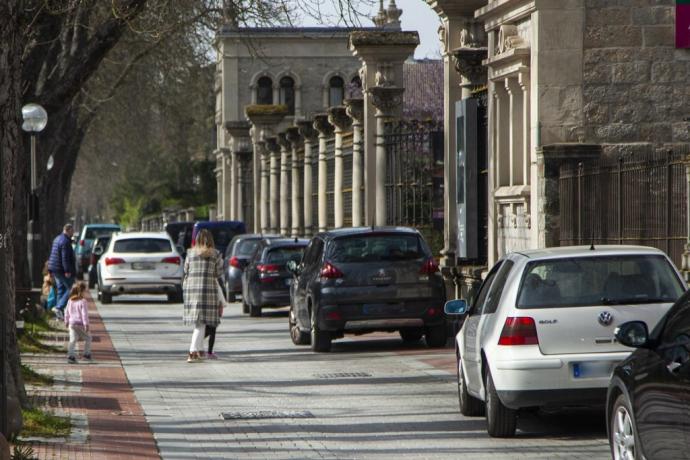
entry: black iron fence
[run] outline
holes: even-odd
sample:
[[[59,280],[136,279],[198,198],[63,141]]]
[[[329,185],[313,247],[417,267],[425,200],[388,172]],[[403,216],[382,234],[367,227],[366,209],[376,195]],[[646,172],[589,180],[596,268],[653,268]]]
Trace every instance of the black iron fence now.
[[[442,124],[434,122],[404,121],[387,123],[385,142],[387,151],[386,194],[388,224],[415,227],[422,231],[433,247],[442,245],[443,231],[443,129]]]
[[[686,168],[690,167],[687,150],[677,150],[668,152],[643,155],[626,155],[615,158],[561,165],[560,171],[560,245],[591,244],[638,244],[656,247],[666,252],[677,266],[681,266],[683,250],[688,237],[687,214],[687,183]]]

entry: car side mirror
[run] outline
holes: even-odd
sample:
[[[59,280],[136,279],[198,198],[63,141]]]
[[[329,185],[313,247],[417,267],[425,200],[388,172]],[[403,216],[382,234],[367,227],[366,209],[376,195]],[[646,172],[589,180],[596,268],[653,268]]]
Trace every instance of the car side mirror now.
[[[619,343],[623,344],[625,346],[635,348],[643,348],[649,344],[649,332],[646,323],[642,321],[630,321],[620,325],[620,326],[616,328],[614,334]]]
[[[101,246],[96,246],[93,250],[93,254],[99,257],[103,255],[104,252],[104,248]]]
[[[448,315],[464,315],[469,311],[468,305],[466,301],[462,299],[457,299],[446,302],[444,308],[444,312]]]

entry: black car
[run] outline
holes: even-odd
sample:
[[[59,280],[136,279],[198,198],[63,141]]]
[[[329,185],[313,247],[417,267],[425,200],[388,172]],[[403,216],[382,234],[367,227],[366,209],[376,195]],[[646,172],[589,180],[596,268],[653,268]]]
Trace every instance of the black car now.
[[[672,307],[650,334],[644,321],[632,321],[624,323],[615,331],[616,339],[624,345],[637,348],[632,354],[615,368],[608,391],[607,404],[607,425],[610,445],[614,459],[690,459],[690,293],[685,293]]]
[[[94,240],[92,250],[90,256],[90,260],[88,268],[88,287],[92,290],[95,286],[98,275],[97,272],[97,263],[101,256],[107,248],[111,238],[110,234],[105,236],[97,236]]]
[[[229,297],[228,300],[234,300],[237,295],[242,293],[242,275],[246,266],[254,254],[262,239],[276,239],[282,237],[278,235],[247,234],[241,234],[234,237],[228,246],[224,255],[225,287],[225,291]],[[244,313],[249,313],[248,309],[244,309],[247,304],[243,303]]]
[[[290,305],[290,287],[293,277],[286,267],[289,261],[299,261],[302,257],[303,250],[307,246],[308,240],[302,239],[269,239],[261,239],[242,276],[242,293],[243,309],[249,312],[251,316],[256,317],[261,316],[262,308],[276,308]]]
[[[186,253],[192,244],[192,235],[194,224],[194,222],[189,222],[181,221],[179,222],[170,222],[164,225],[164,229],[169,235],[183,257],[186,257]]]
[[[376,331],[398,331],[404,341],[418,341],[424,336],[429,347],[441,347],[447,343],[443,307],[445,300],[445,287],[437,265],[428,246],[418,231],[401,227],[367,228],[340,229],[318,234],[310,242],[299,265],[292,268],[297,280],[293,281],[290,323],[291,338],[295,344],[311,344],[313,351],[324,352],[331,350],[331,340],[342,337],[346,333],[361,334]]]

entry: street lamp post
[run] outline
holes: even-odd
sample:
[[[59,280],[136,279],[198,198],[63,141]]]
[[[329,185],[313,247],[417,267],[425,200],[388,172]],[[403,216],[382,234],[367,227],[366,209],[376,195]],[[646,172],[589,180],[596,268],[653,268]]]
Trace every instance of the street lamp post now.
[[[5,305],[0,300],[0,434],[7,437],[8,427],[7,400],[7,381],[6,377],[7,347],[7,336],[6,331],[7,313],[9,306]],[[5,266],[5,259],[8,255],[5,241],[6,235],[4,200],[3,174],[0,167],[0,251],[3,255],[0,265],[0,292],[5,292],[6,287]],[[4,162],[4,154],[2,160]]]
[[[32,287],[38,286],[38,278],[35,273],[36,265],[35,259],[36,255],[36,240],[40,238],[40,234],[37,233],[38,225],[37,167],[36,154],[36,134],[41,131],[46,127],[48,118],[45,109],[37,104],[30,103],[22,107],[23,124],[22,129],[31,134],[30,143],[31,156],[30,160],[31,176],[30,180],[31,190],[29,197],[29,216],[27,236],[27,249],[28,263]]]

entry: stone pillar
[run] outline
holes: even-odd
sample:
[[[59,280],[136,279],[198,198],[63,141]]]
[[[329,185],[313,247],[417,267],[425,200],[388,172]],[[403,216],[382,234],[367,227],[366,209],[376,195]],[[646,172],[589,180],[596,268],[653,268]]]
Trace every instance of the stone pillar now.
[[[246,155],[249,149],[250,135],[250,131],[251,125],[245,121],[230,121],[225,123],[225,128],[231,139],[232,154],[231,165],[231,179],[230,204],[228,211],[228,218],[235,220],[245,220],[239,216],[243,213],[241,209],[243,205],[241,194],[241,178],[242,174],[241,159],[241,155]]]
[[[265,141],[261,143],[261,161],[260,188],[260,233],[270,233],[270,221],[269,217],[270,205],[270,196],[269,192],[270,178],[270,154]]]
[[[327,203],[327,176],[328,172],[327,163],[327,141],[333,132],[333,128],[328,121],[328,117],[325,113],[314,116],[314,122],[313,127],[319,132],[318,169],[318,230],[321,232],[326,231],[328,226]]]
[[[505,78],[505,88],[508,94],[509,116],[510,116],[508,149],[510,158],[509,164],[510,174],[509,185],[528,185],[524,181],[525,177],[524,164],[525,151],[523,151],[524,146],[523,139],[525,136],[523,123],[524,119],[523,104],[523,91],[518,82],[517,78]]]
[[[276,137],[270,137],[266,139],[266,144],[269,155],[269,231],[272,233],[278,233],[280,230],[279,212],[280,208],[280,169],[279,165],[280,157],[280,146],[278,145]]]
[[[299,133],[304,140],[304,179],[303,196],[304,204],[303,208],[304,212],[304,235],[308,237],[312,236],[314,232],[312,201],[313,190],[312,189],[312,169],[313,147],[317,139],[317,132],[313,127],[313,122],[309,121],[302,121],[298,123]]]
[[[228,149],[222,148],[217,151],[216,156],[216,166],[214,170],[217,186],[217,192],[216,209],[222,213],[224,203],[225,199],[225,193],[224,187],[225,183],[224,178],[224,159],[227,154],[226,152]],[[214,213],[214,218],[216,215]]]
[[[383,20],[383,16],[387,13],[380,10],[381,23],[384,27],[388,24],[394,26],[386,30],[355,31],[350,33],[349,40],[349,46],[354,55],[360,58],[363,65],[360,72],[364,97],[364,175],[365,197],[365,216],[366,225],[374,224],[377,207],[377,196],[375,189],[377,174],[375,149],[376,119],[375,114],[376,110],[373,105],[370,94],[367,90],[375,86],[394,86],[403,87],[402,67],[405,60],[412,55],[419,42],[418,32],[400,32],[395,26],[399,16],[390,20]],[[398,115],[401,108],[397,107],[394,115]]]
[[[268,193],[269,192],[268,169],[269,153],[264,146],[261,150],[263,157],[255,149],[254,156],[254,169],[253,173],[254,181],[254,224],[255,232],[267,233],[270,222],[268,202],[269,198]],[[254,125],[254,138],[255,144],[259,141],[264,141],[272,135],[272,130],[287,114],[287,107],[279,105],[251,105],[244,108],[247,119]]]
[[[290,194],[289,173],[291,169],[291,143],[288,141],[286,133],[279,133],[277,139],[280,149],[280,224],[280,234],[286,236],[290,235],[290,213],[291,203]]]
[[[344,224],[343,190],[344,170],[344,163],[342,142],[343,140],[343,133],[349,129],[351,124],[350,119],[347,115],[345,106],[331,107],[328,111],[328,120],[335,128],[334,169],[334,228],[342,228]]]
[[[304,219],[301,212],[303,196],[302,195],[303,186],[300,175],[300,164],[298,156],[298,151],[301,140],[298,127],[292,127],[287,130],[287,139],[290,143],[291,147],[291,163],[292,167],[291,176],[291,206],[292,214],[291,218],[292,226],[291,237],[298,237],[303,234],[303,225]]]
[[[362,136],[362,132],[364,109],[363,99],[347,99],[345,102],[347,109],[347,115],[352,119],[353,139],[353,151],[352,160],[353,164],[352,171],[352,227],[358,227],[363,224],[362,203],[362,155],[363,149]]]
[[[377,134],[376,141],[376,181],[375,185],[376,197],[376,202],[375,225],[380,226],[384,226],[388,224],[387,219],[386,192],[385,185],[387,166],[385,139],[385,123],[391,116],[402,104],[404,88],[389,86],[376,86],[368,90],[373,104],[376,109]]]

